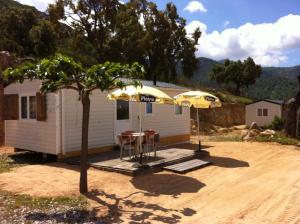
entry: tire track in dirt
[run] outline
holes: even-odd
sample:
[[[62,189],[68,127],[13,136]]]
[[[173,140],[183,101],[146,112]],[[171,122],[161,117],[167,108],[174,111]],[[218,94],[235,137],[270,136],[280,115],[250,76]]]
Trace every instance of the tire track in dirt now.
[[[294,186],[295,188],[294,192],[292,193],[290,197],[286,208],[282,214],[281,214],[276,222],[276,223],[281,224],[300,224],[300,178],[295,184]]]

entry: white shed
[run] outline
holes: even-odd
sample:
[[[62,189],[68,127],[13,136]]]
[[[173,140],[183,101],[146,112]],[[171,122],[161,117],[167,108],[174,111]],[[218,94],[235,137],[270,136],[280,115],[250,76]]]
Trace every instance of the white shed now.
[[[262,126],[270,124],[273,120],[275,116],[282,117],[282,109],[284,101],[274,100],[262,100],[246,105],[246,111],[245,109],[246,117],[245,115],[246,125],[251,125],[252,122],[256,122],[259,126]]]
[[[78,98],[78,92],[70,90],[61,90],[56,93],[51,93],[47,94],[44,100],[36,94],[38,92],[41,82],[37,80],[32,81],[26,81],[21,84],[13,84],[5,88],[5,93],[7,100],[8,107],[13,108],[12,116],[8,116],[5,122],[5,145],[17,148],[57,155],[61,157],[65,157],[79,155],[80,150],[81,136],[82,105]],[[121,101],[111,101],[107,100],[107,94],[96,90],[91,94],[91,105],[89,135],[89,146],[90,152],[98,152],[112,149],[116,142],[115,136],[119,133],[125,130],[138,130],[138,103]],[[156,130],[160,135],[162,144],[167,144],[188,141],[190,136],[190,108],[182,108],[172,105],[162,105],[154,104],[148,105],[145,103],[142,109],[143,130],[150,129]],[[188,90],[182,87],[164,82],[157,82],[157,88],[165,92],[172,97]],[[151,86],[153,82],[147,81],[142,81],[145,86]]]

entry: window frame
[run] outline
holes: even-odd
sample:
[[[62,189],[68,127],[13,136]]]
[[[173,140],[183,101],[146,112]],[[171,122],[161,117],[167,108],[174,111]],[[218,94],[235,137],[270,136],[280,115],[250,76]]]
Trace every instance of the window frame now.
[[[263,115],[263,109],[261,108],[257,108],[257,115],[258,117],[262,117]],[[259,114],[259,112],[260,112],[260,113]]]
[[[183,106],[182,106],[175,104],[174,107],[174,112],[175,116],[182,116],[183,114]],[[181,113],[177,113],[176,108],[177,107],[181,108],[180,112],[181,110]]]
[[[20,120],[25,121],[29,121],[33,122],[34,120],[36,123],[37,119],[37,103],[36,94],[34,93],[30,93],[26,94],[20,94],[19,97],[19,109],[20,107],[19,114]],[[35,103],[36,101],[35,110],[35,118],[30,118],[30,97],[35,97]],[[26,106],[27,114],[27,118],[23,118],[22,115],[22,98],[25,97],[26,97],[27,107]]]
[[[115,110],[116,121],[126,121],[130,120],[130,102],[129,101],[121,100],[116,100],[116,104],[114,105],[116,105]],[[128,118],[124,119],[118,119],[118,101],[121,101],[128,102]]]
[[[268,117],[269,116],[268,109],[269,108],[263,108],[262,111],[262,116],[264,117]],[[266,111],[266,115],[265,113]]]
[[[145,103],[145,115],[148,116],[153,116],[154,114],[154,104],[149,102]],[[148,113],[147,109],[147,105],[149,104],[153,105],[151,107],[151,113]]]

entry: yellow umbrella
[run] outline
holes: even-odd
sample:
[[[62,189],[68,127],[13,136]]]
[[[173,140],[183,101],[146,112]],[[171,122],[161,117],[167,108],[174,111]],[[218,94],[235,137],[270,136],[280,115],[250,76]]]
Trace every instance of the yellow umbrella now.
[[[199,133],[199,118],[198,109],[201,108],[213,108],[220,107],[223,105],[222,104],[218,97],[215,96],[209,93],[201,91],[188,91],[190,92],[185,92],[175,96],[174,99],[175,103],[182,106],[192,107],[192,106],[197,109],[197,127],[198,125],[197,131],[199,146],[199,151],[201,146],[200,142]]]
[[[146,86],[138,86],[136,87],[131,85],[121,89],[117,89],[112,92],[107,96],[109,100],[121,100],[137,102],[145,102],[163,104],[174,104],[174,100],[169,96],[163,92],[158,89],[152,87]],[[140,132],[142,131],[141,120],[141,110],[140,103],[139,108],[139,128]],[[141,139],[140,137],[140,150],[141,148]],[[142,154],[141,157],[139,158],[142,158]],[[141,159],[140,162],[141,164]]]
[[[128,86],[123,89],[118,89],[113,91],[112,93],[108,94],[108,99],[113,100],[122,100],[138,102],[153,102],[163,104],[174,104],[172,98],[163,92],[155,88],[147,86],[137,87],[131,85],[129,86]]]

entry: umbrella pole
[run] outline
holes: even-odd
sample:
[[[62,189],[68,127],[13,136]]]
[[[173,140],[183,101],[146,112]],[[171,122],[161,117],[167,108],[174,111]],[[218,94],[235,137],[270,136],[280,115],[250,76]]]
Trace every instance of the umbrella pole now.
[[[142,158],[143,154],[142,150],[143,152],[142,147],[142,136],[139,136],[139,147],[140,159],[139,163],[142,164]],[[141,113],[141,103],[139,103],[139,131],[141,135],[142,131],[142,123],[141,118],[142,120]]]
[[[201,148],[200,135],[199,137],[200,133],[199,135],[200,129],[200,125],[199,118],[198,107],[197,110],[197,129],[198,143],[198,149],[200,152]]]

